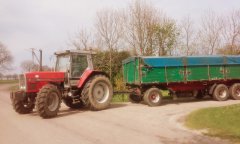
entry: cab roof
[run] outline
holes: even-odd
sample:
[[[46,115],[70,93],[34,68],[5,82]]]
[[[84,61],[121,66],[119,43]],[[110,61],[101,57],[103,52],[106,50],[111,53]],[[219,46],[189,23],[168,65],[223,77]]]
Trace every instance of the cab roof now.
[[[90,51],[82,50],[77,50],[73,49],[75,50],[68,50],[60,51],[53,53],[56,55],[62,55],[75,54],[91,54],[89,55],[93,54],[96,54],[96,52],[89,50]]]

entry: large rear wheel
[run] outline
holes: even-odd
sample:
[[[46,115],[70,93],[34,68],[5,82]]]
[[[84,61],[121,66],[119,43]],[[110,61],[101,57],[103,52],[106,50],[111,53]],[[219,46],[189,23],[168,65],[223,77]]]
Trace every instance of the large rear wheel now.
[[[144,94],[144,98],[143,96],[144,102],[145,102],[150,106],[159,106],[161,104],[162,100],[162,95],[160,89],[156,88],[152,88],[148,89]]]
[[[46,84],[48,85],[43,86],[40,90],[37,96],[36,100],[36,104],[37,110],[40,116],[44,118],[48,118],[56,116],[59,110],[61,101],[61,94],[57,87],[56,86],[51,84]]]
[[[90,79],[85,85],[82,92],[83,99],[85,104],[91,108],[89,109],[96,110],[101,110],[105,109],[109,106],[112,99],[113,94],[113,90],[112,85],[110,81],[106,76],[102,75],[96,75],[91,78]]]

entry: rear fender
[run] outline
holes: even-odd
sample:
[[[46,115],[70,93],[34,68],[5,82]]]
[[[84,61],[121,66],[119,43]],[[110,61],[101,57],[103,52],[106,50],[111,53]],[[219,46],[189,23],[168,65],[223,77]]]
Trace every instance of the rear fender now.
[[[108,76],[105,72],[92,70],[88,69],[86,69],[80,78],[78,84],[78,88],[81,88],[79,89],[83,88],[83,87],[88,80],[93,76],[99,74],[100,74],[104,75],[108,77]]]

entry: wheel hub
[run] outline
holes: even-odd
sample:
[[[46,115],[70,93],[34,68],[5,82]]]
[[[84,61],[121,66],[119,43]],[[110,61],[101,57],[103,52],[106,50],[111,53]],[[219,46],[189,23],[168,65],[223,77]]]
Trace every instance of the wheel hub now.
[[[47,102],[48,106],[48,109],[51,111],[53,111],[57,109],[59,101],[58,97],[56,93],[51,93],[53,94],[50,94]]]
[[[219,93],[219,97],[224,98],[227,96],[227,91],[225,90],[221,90]]]
[[[153,103],[157,103],[160,99],[160,95],[157,93],[152,93],[150,97],[150,99]]]
[[[109,88],[107,84],[103,82],[100,82],[96,84],[93,89],[93,95],[97,102],[102,103],[106,102],[108,100],[109,94]]]

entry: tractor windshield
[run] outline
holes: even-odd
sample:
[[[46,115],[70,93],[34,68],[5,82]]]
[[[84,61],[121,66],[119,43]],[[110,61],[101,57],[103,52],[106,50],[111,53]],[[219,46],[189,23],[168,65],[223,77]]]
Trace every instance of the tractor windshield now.
[[[68,69],[69,71],[70,65],[70,56],[68,55],[62,55],[57,57],[56,71],[60,71],[67,72]]]

